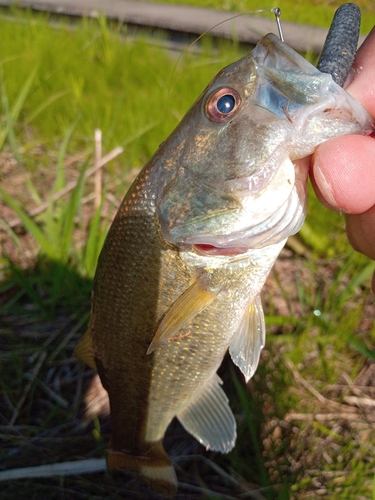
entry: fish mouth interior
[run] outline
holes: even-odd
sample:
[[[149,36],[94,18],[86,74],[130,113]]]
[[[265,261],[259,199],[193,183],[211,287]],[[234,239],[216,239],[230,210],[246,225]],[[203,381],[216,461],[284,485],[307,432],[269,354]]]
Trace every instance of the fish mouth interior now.
[[[209,244],[202,243],[192,244],[193,249],[200,255],[213,256],[233,256],[242,254],[247,252],[248,248],[243,246],[221,247],[217,247],[213,245]]]

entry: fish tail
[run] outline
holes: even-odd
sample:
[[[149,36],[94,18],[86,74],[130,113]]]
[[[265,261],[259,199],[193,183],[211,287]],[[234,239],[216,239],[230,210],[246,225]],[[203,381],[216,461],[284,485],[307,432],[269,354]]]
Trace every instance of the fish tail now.
[[[145,456],[137,456],[129,455],[117,450],[111,449],[107,449],[107,465],[108,469],[124,469],[133,471],[139,473],[146,484],[154,491],[165,496],[171,497],[176,494],[178,484],[176,474],[173,466],[168,456],[163,447],[161,441],[152,446]]]

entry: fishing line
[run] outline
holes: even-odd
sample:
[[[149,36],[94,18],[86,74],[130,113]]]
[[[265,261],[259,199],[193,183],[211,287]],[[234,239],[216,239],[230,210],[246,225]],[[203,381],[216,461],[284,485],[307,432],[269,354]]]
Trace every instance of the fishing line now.
[[[175,75],[178,66],[182,59],[189,50],[200,40],[214,29],[219,26],[227,22],[243,16],[256,14],[263,13],[270,13],[274,14],[277,27],[279,35],[281,41],[284,42],[284,39],[281,26],[280,19],[281,13],[281,9],[277,7],[277,8],[266,9],[262,9],[254,10],[234,15],[214,25],[199,36],[184,49],[179,56],[173,68],[168,86],[167,101],[169,99],[171,92],[173,79]]]

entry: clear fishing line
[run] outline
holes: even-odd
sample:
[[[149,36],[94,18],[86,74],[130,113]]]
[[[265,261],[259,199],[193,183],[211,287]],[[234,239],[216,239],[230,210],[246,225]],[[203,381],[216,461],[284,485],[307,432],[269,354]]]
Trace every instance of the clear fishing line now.
[[[268,9],[262,9],[254,10],[234,15],[214,25],[200,35],[183,50],[179,56],[173,69],[171,74],[170,81],[168,87],[167,100],[169,100],[171,92],[173,79],[175,75],[177,67],[186,53],[200,40],[214,29],[219,26],[227,22],[243,16],[264,13],[268,14],[271,13],[275,16],[275,19],[279,35],[280,40],[284,43],[284,39],[280,21],[281,11],[282,10],[278,7],[274,8]]]

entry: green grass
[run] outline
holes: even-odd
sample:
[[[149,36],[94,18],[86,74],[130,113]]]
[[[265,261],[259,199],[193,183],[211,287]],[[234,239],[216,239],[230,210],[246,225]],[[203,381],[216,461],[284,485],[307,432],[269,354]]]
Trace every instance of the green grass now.
[[[302,0],[284,0],[280,1],[276,0],[238,0],[208,0],[203,3],[199,0],[150,0],[153,1],[163,1],[163,3],[182,4],[200,7],[211,8],[232,12],[250,12],[260,9],[269,9],[277,7],[281,8],[281,21],[285,21],[324,27],[329,27],[336,9],[345,2],[338,0],[327,2],[320,0],[314,0],[308,3]],[[375,8],[372,0],[359,0],[355,2],[361,8],[362,14],[362,18],[361,33],[368,34],[375,24]]]
[[[88,375],[72,357],[72,352],[87,323],[90,292],[97,256],[116,207],[137,171],[165,139],[214,74],[223,66],[243,55],[235,43],[204,40],[201,54],[184,53],[181,59],[144,39],[128,37],[122,25],[101,20],[59,21],[43,14],[2,10],[0,18],[0,79],[2,112],[0,143],[2,165],[0,189],[0,220],[2,253],[0,257],[0,390],[0,461],[6,468],[102,455],[108,435],[108,424],[82,429],[80,403]],[[358,424],[346,418],[340,404],[354,395],[347,378],[356,386],[357,377],[374,361],[375,330],[369,284],[374,264],[352,251],[346,242],[343,217],[322,208],[311,191],[307,221],[297,240],[299,253],[294,253],[292,243],[273,270],[263,295],[267,317],[267,342],[257,374],[247,387],[235,369],[225,361],[222,375],[239,423],[239,441],[229,456],[206,455],[234,478],[240,486],[259,485],[265,499],[309,498],[325,488],[327,497],[341,499],[374,498],[374,433],[366,407]],[[97,498],[98,492],[120,498],[117,484],[101,477],[29,482],[22,493],[17,482],[0,486],[1,498],[36,498],[48,490],[49,498],[60,498],[64,488],[70,498]],[[96,209],[92,201],[93,181],[84,174],[94,163],[94,129],[102,129],[104,154],[121,145],[125,151],[106,167],[100,208]],[[191,459],[191,464],[183,468],[189,483],[211,487],[210,474]],[[329,412],[343,415],[331,420],[309,418]],[[31,218],[29,211],[45,202],[45,211]],[[60,199],[55,196],[74,180],[74,188]],[[227,9],[247,9],[244,3],[221,4]],[[43,384],[51,388],[63,401],[51,398]],[[17,215],[22,223],[13,228],[8,225]],[[361,398],[375,395],[361,387]]]
[[[37,133],[36,141],[44,140],[49,145],[62,137],[67,129],[76,123],[75,133],[69,144],[70,148],[86,147],[92,139],[94,129],[100,127],[103,133],[103,147],[108,150],[116,146],[132,145],[127,147],[126,167],[139,165],[154,152],[160,142],[168,135],[191,104],[192,98],[201,92],[200,79],[209,80],[222,65],[232,60],[234,56],[233,50],[224,50],[213,60],[208,54],[193,62],[188,53],[179,61],[170,58],[168,53],[139,39],[132,41],[125,36],[121,42],[121,33],[127,33],[120,23],[112,25],[112,30],[102,18],[98,22],[84,21],[78,26],[65,22],[54,29],[47,23],[48,15],[35,15],[15,11],[15,19],[20,18],[20,22],[7,23],[5,15],[0,21],[5,28],[1,39],[3,78],[8,101],[14,104],[19,98],[25,82],[31,80],[27,100],[22,102],[22,111],[17,107],[18,127],[21,133],[19,140],[23,140],[23,133]],[[191,94],[181,91],[182,87],[191,89]]]

